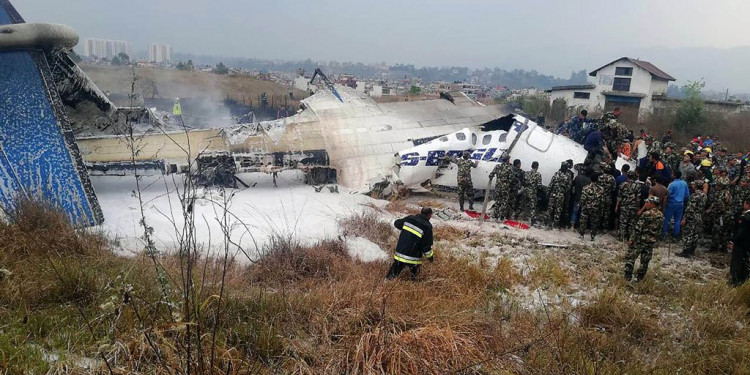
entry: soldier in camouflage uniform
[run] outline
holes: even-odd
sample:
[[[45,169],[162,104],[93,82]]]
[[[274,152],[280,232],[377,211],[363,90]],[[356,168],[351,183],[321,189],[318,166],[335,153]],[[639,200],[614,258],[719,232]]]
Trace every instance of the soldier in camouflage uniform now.
[[[548,206],[549,226],[556,228],[560,226],[562,217],[566,209],[566,197],[571,189],[572,181],[568,173],[568,163],[564,161],[561,165],[560,170],[554,174],[549,186],[549,201]]]
[[[507,153],[503,153],[499,162],[492,171],[489,176],[490,180],[496,176],[497,178],[495,188],[495,202],[493,206],[493,217],[498,221],[505,219],[509,212],[511,194],[510,190],[514,185],[513,179],[515,178],[512,167],[508,162],[510,155]]]
[[[603,162],[599,164],[602,173],[599,177],[599,183],[602,187],[604,191],[603,200],[603,206],[600,228],[605,230],[605,231],[609,229],[611,217],[611,212],[613,208],[613,197],[616,187],[615,178],[610,173],[610,167],[607,163]]]
[[[727,148],[725,147],[721,147],[719,151],[719,152],[714,155],[713,156],[713,162],[714,166],[722,167],[726,168],[728,160]]]
[[[647,150],[647,155],[651,155],[654,152],[658,152],[661,160],[661,157],[663,153],[662,146],[661,142],[657,141],[651,136],[647,136],[645,140],[646,143],[648,147]]]
[[[714,187],[715,193],[711,200],[708,212],[710,213],[713,220],[713,224],[711,229],[712,237],[710,252],[726,252],[735,211],[731,209],[732,199],[731,194],[728,189],[728,180],[723,177],[716,179]]]
[[[469,209],[473,211],[474,190],[471,175],[471,168],[476,168],[478,165],[478,161],[474,161],[470,160],[470,154],[468,151],[464,151],[461,159],[454,157],[451,161],[458,166],[457,177],[458,194],[460,207],[460,211],[464,211],[464,204],[465,200],[469,200]]]
[[[612,157],[612,161],[616,160],[619,155],[620,146],[622,145],[623,139],[627,137],[629,130],[615,119],[613,119],[603,123],[602,133],[604,137],[607,149]]]
[[[566,162],[568,166],[566,172],[570,181],[570,187],[567,191],[564,198],[564,209],[562,217],[562,225],[566,227],[571,216],[572,203],[573,183],[576,176],[575,169],[575,165],[572,159],[567,159]]]
[[[619,212],[619,227],[618,236],[620,240],[627,241],[631,237],[635,224],[637,218],[636,214],[639,208],[639,199],[641,194],[643,182],[638,179],[635,169],[627,171],[628,180],[621,185],[618,192],[617,207],[617,212]]]
[[[739,219],[744,210],[743,207],[743,202],[748,199],[750,199],[750,178],[746,177],[742,177],[737,185],[733,186],[732,191],[732,208],[735,214],[735,219]]]
[[[665,165],[669,167],[671,173],[673,174],[679,170],[680,165],[682,157],[675,152],[675,144],[671,142],[665,143],[665,148],[663,156],[662,161]]]
[[[742,167],[739,160],[734,156],[730,154],[727,164],[728,177],[731,185],[737,186],[741,179],[742,178],[741,173]]]
[[[530,222],[534,224],[536,219],[537,205],[537,195],[538,191],[542,186],[542,182],[541,175],[538,171],[539,163],[534,161],[531,166],[531,170],[524,173],[524,206],[529,208],[530,212],[529,217]]]
[[[659,209],[660,200],[657,196],[652,196],[647,198],[643,211],[638,218],[633,235],[629,242],[629,247],[625,259],[624,276],[627,281],[632,280],[635,261],[640,255],[640,266],[637,272],[637,281],[644,280],[653,251],[653,247],[662,228],[664,217],[662,213]]]
[[[692,193],[688,201],[687,207],[683,216],[681,224],[683,232],[683,251],[675,255],[679,256],[689,258],[695,254],[697,243],[703,227],[703,217],[705,213],[707,202],[707,196],[708,184],[701,180],[696,180],[690,183]]]
[[[524,172],[521,168],[521,163],[520,159],[515,159],[513,162],[513,174],[514,178],[510,189],[512,197],[510,199],[510,206],[511,218],[515,220],[519,219],[523,212],[523,206],[525,191],[525,179]]]
[[[603,214],[604,198],[604,188],[599,181],[601,175],[595,172],[591,177],[592,183],[587,185],[583,188],[580,204],[581,208],[581,214],[579,228],[580,237],[583,239],[587,226],[590,227],[591,235],[591,241],[594,241]]]

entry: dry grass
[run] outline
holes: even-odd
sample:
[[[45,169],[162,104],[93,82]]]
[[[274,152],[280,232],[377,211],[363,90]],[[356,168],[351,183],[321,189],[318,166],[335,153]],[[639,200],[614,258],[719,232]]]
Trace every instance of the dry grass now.
[[[442,202],[434,200],[426,199],[422,200],[417,203],[420,207],[429,207],[433,209],[433,210],[437,209],[438,210],[446,208],[446,205]]]
[[[176,97],[187,98],[205,97],[220,101],[228,97],[240,100],[244,98],[256,100],[259,95],[264,92],[270,95],[278,95],[287,96],[288,88],[273,82],[246,76],[220,75],[205,72],[172,70],[149,67],[136,67],[136,73],[141,81],[153,81],[157,85],[160,97],[171,98]],[[131,91],[132,72],[130,67],[82,64],[81,67],[102,91],[128,95]],[[305,97],[305,93],[295,89],[295,98]],[[141,92],[145,97],[149,92]],[[290,101],[290,105],[295,105],[296,102]]]
[[[353,214],[341,220],[339,224],[342,229],[345,236],[357,236],[365,238],[380,246],[383,249],[391,247],[395,240],[396,230],[393,225],[382,220],[376,212],[367,210],[360,213]]]
[[[11,214],[11,224],[0,222],[0,268],[6,268],[12,272],[13,282],[0,289],[0,304],[16,305],[22,303],[29,306],[51,302],[91,301],[97,291],[97,267],[114,260],[106,247],[106,240],[103,236],[75,229],[63,214],[40,203],[28,201],[19,203],[17,210]],[[70,260],[86,265],[86,267],[67,267]]]
[[[630,286],[609,270],[609,260],[598,271],[609,277],[582,307],[547,306],[535,311],[523,309],[508,293],[526,282],[511,258],[501,257],[493,265],[485,252],[479,260],[456,256],[450,249],[462,240],[437,242],[437,261],[425,264],[419,281],[383,281],[389,262],[364,263],[351,258],[340,241],[324,241],[307,247],[291,238],[277,238],[266,247],[266,255],[251,265],[230,264],[227,270],[224,299],[217,299],[222,262],[198,259],[197,310],[189,323],[202,327],[201,350],[209,355],[212,329],[216,328],[215,363],[211,370],[205,362],[201,373],[392,374],[460,374],[748,373],[750,368],[750,284],[733,290],[721,282],[678,284],[657,267],[642,285]],[[153,263],[147,257],[121,258],[106,251],[100,236],[77,232],[42,209],[15,224],[0,224],[0,267],[14,272],[0,281],[0,373],[75,373],[75,358],[96,358],[100,350],[108,354],[111,365],[125,373],[168,374],[185,370],[184,322],[175,318],[169,304],[179,305],[181,267],[177,256],[159,256],[171,290],[164,301]],[[559,265],[564,260],[541,256],[530,260],[531,276],[539,285],[560,286],[577,284],[592,270],[576,274]],[[341,223],[349,230],[375,241],[395,241],[395,229],[374,215],[362,214]],[[74,282],[66,282],[65,292],[52,287],[62,279],[45,262],[69,269]],[[497,234],[490,242],[507,246],[529,246],[531,242]],[[67,356],[57,363],[43,361],[40,349]],[[117,314],[104,312],[100,305],[117,300]],[[100,362],[99,372],[107,372]]]
[[[650,314],[645,306],[634,303],[627,298],[621,290],[608,289],[598,294],[590,303],[580,308],[580,320],[582,326],[629,337],[633,343],[644,343],[657,338],[662,334],[659,324],[658,319]]]
[[[433,226],[433,233],[435,240],[452,241],[456,241],[465,239],[470,237],[470,233],[467,231],[448,224],[442,224],[440,225]]]
[[[420,213],[420,208],[407,203],[402,200],[394,200],[396,201],[391,201],[385,206],[385,210],[394,214],[401,214],[414,215]]]
[[[528,280],[529,284],[534,287],[543,287],[548,288],[554,286],[564,286],[570,284],[571,280],[570,271],[566,269],[562,266],[560,261],[553,256],[548,255],[544,256],[534,256],[529,263],[530,269]]]
[[[669,113],[665,114],[651,116],[646,119],[644,124],[641,125],[647,132],[660,138],[664,134],[669,130],[674,131],[674,138],[677,145],[681,147],[689,144],[690,140],[698,134],[717,136],[722,145],[727,146],[730,151],[745,151],[750,150],[750,139],[748,129],[750,122],[750,114],[744,113],[725,116],[721,115],[709,114],[707,122],[701,127],[697,129],[686,129],[681,131],[674,128],[674,115]],[[637,134],[637,130],[633,125],[632,129]]]

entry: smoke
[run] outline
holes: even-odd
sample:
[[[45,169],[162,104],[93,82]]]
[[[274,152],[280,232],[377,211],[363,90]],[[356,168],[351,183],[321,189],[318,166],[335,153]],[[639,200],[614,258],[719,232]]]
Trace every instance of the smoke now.
[[[138,82],[138,89],[144,98],[144,106],[153,107],[160,111],[171,113],[176,98],[180,99],[183,120],[187,126],[194,128],[210,128],[225,127],[236,123],[229,109],[224,103],[228,93],[226,87],[230,86],[227,81],[231,79],[227,76],[198,72],[186,72],[158,69],[139,69],[141,76]]]

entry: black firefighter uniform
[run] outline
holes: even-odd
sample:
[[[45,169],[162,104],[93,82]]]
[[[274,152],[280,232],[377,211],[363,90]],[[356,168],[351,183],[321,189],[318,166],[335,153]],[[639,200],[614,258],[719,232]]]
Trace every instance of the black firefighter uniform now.
[[[416,277],[419,271],[419,267],[422,263],[424,257],[432,261],[433,253],[432,249],[433,241],[433,233],[432,226],[426,215],[418,214],[399,219],[394,222],[394,226],[401,231],[396,247],[394,258],[394,262],[386,278],[396,278],[406,265],[411,268],[412,277]]]

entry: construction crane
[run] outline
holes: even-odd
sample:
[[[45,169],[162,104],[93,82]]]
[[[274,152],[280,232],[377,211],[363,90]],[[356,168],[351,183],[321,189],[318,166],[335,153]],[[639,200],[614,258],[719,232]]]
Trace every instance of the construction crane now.
[[[312,84],[317,76],[320,76],[320,78],[328,88],[339,101],[343,103],[343,101],[340,95],[336,90],[334,85],[320,69],[321,68],[316,68],[312,77],[309,83]]]

